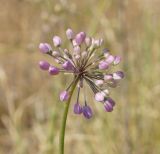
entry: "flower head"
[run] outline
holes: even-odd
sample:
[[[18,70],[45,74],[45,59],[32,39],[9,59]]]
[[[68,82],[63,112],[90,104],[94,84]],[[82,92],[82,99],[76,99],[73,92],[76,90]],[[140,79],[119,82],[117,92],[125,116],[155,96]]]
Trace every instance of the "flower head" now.
[[[54,51],[49,44],[45,43],[40,43],[39,47],[42,53],[47,54],[52,57],[59,66],[54,66],[45,61],[39,61],[39,65],[42,70],[48,70],[50,75],[56,75],[60,73],[65,73],[70,74],[74,77],[72,81],[67,88],[60,93],[60,101],[67,101],[70,97],[70,89],[72,85],[77,84],[77,99],[73,109],[75,114],[79,114],[83,113],[85,118],[89,119],[94,115],[91,108],[91,104],[90,106],[87,101],[85,88],[87,83],[93,92],[95,100],[104,105],[105,111],[110,112],[114,109],[115,103],[110,96],[110,89],[116,87],[120,80],[124,78],[124,73],[121,71],[112,72],[112,68],[119,64],[121,60],[121,56],[113,56],[107,48],[101,49],[103,41],[103,39],[96,39],[86,36],[86,32],[80,32],[77,34],[74,33],[72,29],[67,29],[66,34],[67,38],[71,43],[73,48],[71,49],[62,48],[62,42],[59,36],[53,36],[53,43],[55,47]],[[84,106],[79,101],[80,95],[80,91],[82,91],[84,96]]]

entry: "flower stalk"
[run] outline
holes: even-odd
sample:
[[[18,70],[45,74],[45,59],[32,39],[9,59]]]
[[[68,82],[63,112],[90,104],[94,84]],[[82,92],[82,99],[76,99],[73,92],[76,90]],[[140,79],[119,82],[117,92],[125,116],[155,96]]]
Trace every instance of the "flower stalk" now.
[[[65,106],[65,107],[62,119],[62,123],[60,132],[59,141],[59,154],[64,154],[64,147],[65,133],[67,119],[68,113],[69,108],[71,100],[74,90],[75,89],[78,82],[79,78],[77,78],[71,87],[70,94],[68,101],[64,104]]]

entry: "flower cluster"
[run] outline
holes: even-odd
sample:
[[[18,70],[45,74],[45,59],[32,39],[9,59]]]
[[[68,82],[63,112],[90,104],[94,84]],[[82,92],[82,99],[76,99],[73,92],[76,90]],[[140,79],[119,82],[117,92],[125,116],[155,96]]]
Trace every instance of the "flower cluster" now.
[[[53,44],[55,48],[54,51],[49,43],[40,43],[39,48],[42,53],[47,54],[53,57],[54,61],[59,64],[59,67],[56,67],[50,64],[46,61],[39,61],[39,65],[42,70],[48,71],[50,75],[56,75],[60,73],[68,73],[73,75],[73,80],[70,84],[65,90],[60,93],[60,101],[67,101],[70,96],[70,89],[73,84],[77,84],[77,98],[73,109],[75,114],[83,114],[85,118],[90,119],[93,115],[92,109],[87,102],[86,97],[85,87],[87,82],[94,94],[95,100],[102,103],[106,112],[110,112],[114,109],[115,104],[114,100],[109,96],[109,92],[110,88],[115,88],[120,80],[124,77],[124,73],[121,71],[111,72],[111,68],[119,64],[121,60],[121,57],[111,55],[108,49],[102,49],[103,39],[96,39],[86,36],[86,32],[80,32],[76,35],[71,28],[66,30],[66,35],[72,46],[72,49],[62,48],[62,39],[58,36],[53,36]],[[80,104],[79,99],[80,95],[80,91],[83,91],[84,99],[84,105]]]

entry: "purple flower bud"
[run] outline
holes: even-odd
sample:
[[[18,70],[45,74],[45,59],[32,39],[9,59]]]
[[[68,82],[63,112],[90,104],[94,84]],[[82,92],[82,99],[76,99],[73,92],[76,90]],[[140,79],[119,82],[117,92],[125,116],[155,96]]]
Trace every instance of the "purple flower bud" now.
[[[53,42],[55,47],[59,47],[61,44],[61,38],[58,36],[54,36],[53,38]]]
[[[108,103],[110,103],[112,106],[113,108],[115,106],[115,102],[112,98],[108,97],[109,98],[106,98],[105,102]]]
[[[74,37],[74,31],[73,33],[72,29],[67,29],[66,31],[66,35],[69,40],[72,40]]]
[[[55,75],[59,74],[59,69],[57,67],[51,66],[49,68],[49,74],[51,75]]]
[[[87,47],[90,47],[92,43],[92,39],[90,37],[86,37],[85,39],[85,43]]]
[[[83,110],[82,109],[82,108],[79,103],[76,103],[74,106],[74,113],[77,114],[81,114]]]
[[[52,50],[51,46],[47,43],[40,43],[39,46],[40,51],[45,54]]]
[[[123,77],[124,79],[124,73],[122,71],[118,71],[114,73],[113,74],[113,79],[118,80],[122,79]]]
[[[110,103],[106,102],[104,102],[104,105],[105,111],[109,112],[113,111],[113,107]]]
[[[50,66],[51,65],[47,62],[45,61],[41,61],[40,60],[39,65],[42,70],[48,70]]]
[[[99,102],[100,102],[104,101],[105,95],[105,93],[103,92],[99,92],[95,94],[95,100]]]
[[[77,34],[75,38],[76,43],[79,45],[80,45],[84,42],[86,35],[84,32],[81,32]]]
[[[121,59],[121,57],[119,56],[115,56],[115,58],[113,64],[116,65],[120,63]]]
[[[114,106],[115,106],[115,101],[111,98],[109,97],[105,100],[104,105],[105,109],[107,112],[111,112],[112,111]]]
[[[62,91],[60,94],[60,101],[67,101],[69,99],[69,95],[68,91]]]
[[[114,60],[115,59],[114,56],[110,55],[109,55],[105,61],[109,64],[111,64]]]
[[[109,68],[109,64],[106,62],[105,61],[101,61],[99,64],[99,69],[104,70]]]
[[[62,65],[62,67],[66,70],[73,70],[73,66],[70,61],[65,61]]]
[[[89,106],[85,105],[83,108],[83,114],[86,119],[90,119],[91,118],[93,114],[91,108]]]
[[[107,81],[112,80],[113,79],[113,75],[111,74],[106,74],[108,75],[104,75],[104,80]]]

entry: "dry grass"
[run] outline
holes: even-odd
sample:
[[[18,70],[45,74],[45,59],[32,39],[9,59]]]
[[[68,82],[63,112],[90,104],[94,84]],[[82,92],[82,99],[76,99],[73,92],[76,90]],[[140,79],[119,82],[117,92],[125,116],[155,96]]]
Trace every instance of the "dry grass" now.
[[[122,55],[123,62],[120,68],[125,70],[126,76],[120,87],[112,92],[112,95],[115,99],[117,103],[116,110],[112,113],[104,113],[102,109],[99,105],[94,105],[95,114],[93,119],[88,121],[76,116],[70,111],[67,127],[66,146],[66,154],[80,154],[78,153],[90,154],[156,154],[160,153],[160,112],[160,84],[159,80],[160,68],[160,9],[160,0],[122,0],[86,0],[77,1],[69,0],[12,0],[8,1],[4,0],[0,0],[0,64],[0,154],[56,154],[58,149],[58,136],[63,108],[63,104],[58,103],[58,92],[66,85],[67,77],[52,78],[38,69],[37,62],[44,57],[38,52],[38,44],[42,41],[51,39],[54,34],[59,34],[64,38],[64,32],[67,27],[71,27],[77,31],[83,30],[87,32],[91,35],[100,36],[104,38],[106,46],[110,48],[113,53]]]

